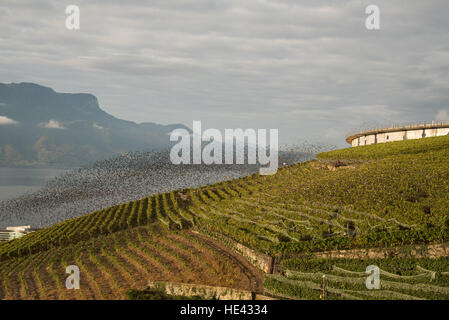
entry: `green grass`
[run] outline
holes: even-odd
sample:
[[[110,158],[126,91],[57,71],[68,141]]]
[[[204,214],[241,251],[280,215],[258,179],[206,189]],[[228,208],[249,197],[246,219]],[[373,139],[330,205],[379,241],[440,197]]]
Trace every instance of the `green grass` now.
[[[417,155],[423,153],[445,150],[449,149],[449,140],[447,136],[443,136],[441,137],[436,137],[423,139],[419,139],[387,143],[356,147],[351,147],[344,149],[322,153],[318,155],[318,159],[347,159],[345,160],[351,159],[355,160],[358,159],[369,160],[380,159],[400,155]]]
[[[100,210],[79,218],[66,221],[15,240],[0,244],[0,260],[6,260],[90,240],[96,237],[142,226],[162,224],[172,230],[192,229],[220,238],[230,238],[255,250],[285,259],[318,251],[379,247],[384,248],[407,245],[439,243],[449,240],[449,136],[343,149],[319,154],[316,160],[281,168],[274,176],[255,175],[200,188],[175,191]],[[316,295],[316,286],[313,281],[302,287],[290,281],[284,282],[279,278],[269,278],[267,283],[274,287],[276,283],[286,288],[283,292],[287,296]],[[341,283],[337,281],[336,290],[342,290]],[[350,290],[357,291],[359,287],[355,286]],[[407,290],[399,293],[410,294]]]
[[[224,233],[259,250],[274,254],[282,254],[350,248],[402,246],[406,244],[438,242],[448,240],[449,233],[449,137],[429,138],[418,141],[409,141],[346,149],[318,155],[319,160],[283,168],[276,175],[268,177],[256,176],[241,180],[240,185],[251,193],[223,201],[203,204],[202,213],[211,217],[202,223],[206,230]],[[334,170],[328,170],[336,163],[327,159],[337,159],[342,164],[350,164]],[[355,157],[359,156],[357,161],[346,159]]]
[[[347,248],[384,247],[445,241],[449,236],[449,137],[439,137],[345,149],[318,155],[318,160],[282,168],[273,176],[254,175],[244,178],[196,189],[182,190],[183,197],[177,192],[152,197],[102,210],[36,232],[19,239],[0,245],[0,257],[4,258],[29,254],[50,248],[89,239],[100,233],[110,233],[144,224],[162,222],[173,229],[194,228],[210,234],[218,233],[225,235],[254,249],[271,254],[284,254]],[[328,170],[335,163],[327,159],[338,159],[340,164],[351,164],[334,170]],[[147,209],[152,211],[144,214],[152,219],[138,219]],[[110,222],[106,227],[102,224],[105,219]],[[346,158],[359,158],[355,163]]]
[[[282,264],[284,275],[268,275],[265,280],[265,289],[274,296],[288,296],[292,299],[319,299],[322,292],[323,275],[326,276],[327,282],[326,288],[328,291],[326,299],[374,299],[378,300],[387,299],[421,299],[444,300],[449,299],[449,259],[445,257],[437,259],[390,258],[380,259],[321,259],[307,258],[286,259]],[[365,268],[372,265],[380,267],[380,289],[367,289],[365,282],[368,276]]]

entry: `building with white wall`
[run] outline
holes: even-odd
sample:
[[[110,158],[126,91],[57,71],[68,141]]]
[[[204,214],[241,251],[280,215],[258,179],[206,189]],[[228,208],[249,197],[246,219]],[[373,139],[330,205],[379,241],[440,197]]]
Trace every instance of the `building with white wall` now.
[[[0,229],[0,241],[7,241],[15,239],[23,236],[26,234],[37,230],[38,229],[34,229],[29,225],[25,226],[21,226],[9,227],[3,230]]]
[[[370,130],[349,135],[345,140],[354,147],[359,146],[390,142],[425,138],[430,137],[449,135],[449,122],[444,123],[435,123],[427,124],[409,125],[386,128],[380,129]]]

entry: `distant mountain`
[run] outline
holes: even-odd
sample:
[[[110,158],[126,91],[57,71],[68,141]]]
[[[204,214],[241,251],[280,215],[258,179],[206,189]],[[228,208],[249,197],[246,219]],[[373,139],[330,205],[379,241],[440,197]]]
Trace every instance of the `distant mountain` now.
[[[0,83],[0,166],[78,166],[124,152],[143,149],[161,150],[170,146],[169,133],[176,128],[191,130],[182,124],[162,125],[154,123],[139,123],[118,119],[102,110],[99,106],[97,98],[91,94],[81,93],[77,94],[59,93],[50,88],[31,83],[7,84]]]

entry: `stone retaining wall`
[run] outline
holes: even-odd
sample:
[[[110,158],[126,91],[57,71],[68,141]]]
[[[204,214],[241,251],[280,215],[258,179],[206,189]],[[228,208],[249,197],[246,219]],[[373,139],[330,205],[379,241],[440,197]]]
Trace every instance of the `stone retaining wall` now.
[[[444,244],[422,245],[408,246],[383,249],[380,248],[368,249],[340,250],[315,253],[314,256],[318,258],[337,258],[356,259],[367,258],[371,259],[391,257],[395,256],[404,258],[408,257],[419,258],[430,258],[449,257],[449,243],[442,243]]]
[[[153,289],[157,289],[162,291],[169,295],[186,296],[188,297],[199,296],[203,299],[232,300],[252,300],[257,297],[255,293],[249,291],[241,290],[225,287],[218,287],[203,285],[192,284],[172,282],[156,281],[149,281],[148,286]]]

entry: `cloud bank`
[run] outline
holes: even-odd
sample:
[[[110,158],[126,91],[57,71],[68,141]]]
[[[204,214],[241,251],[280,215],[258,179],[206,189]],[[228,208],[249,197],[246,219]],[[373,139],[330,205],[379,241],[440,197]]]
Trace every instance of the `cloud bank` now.
[[[440,110],[435,118],[436,121],[449,121],[449,109],[447,110]]]
[[[61,123],[55,120],[49,120],[49,121],[45,123],[41,123],[40,126],[40,127],[44,128],[53,129],[66,129]]]
[[[12,119],[9,118],[5,116],[1,116],[0,114],[0,125],[10,125],[18,123]]]
[[[63,92],[90,92],[98,96],[101,106],[115,116],[139,122],[182,123],[189,125],[195,120],[201,120],[206,128],[278,128],[281,141],[293,142],[301,140],[324,141],[345,146],[344,135],[355,128],[371,125],[435,120],[449,105],[449,25],[447,0],[411,0],[403,1],[377,0],[381,15],[381,31],[368,31],[365,27],[365,9],[372,1],[358,0],[192,0],[150,1],[130,0],[124,4],[120,1],[78,0],[81,13],[81,30],[71,32],[65,28],[65,4],[55,0],[26,1],[22,0],[3,0],[0,4],[0,82],[34,81]]]

